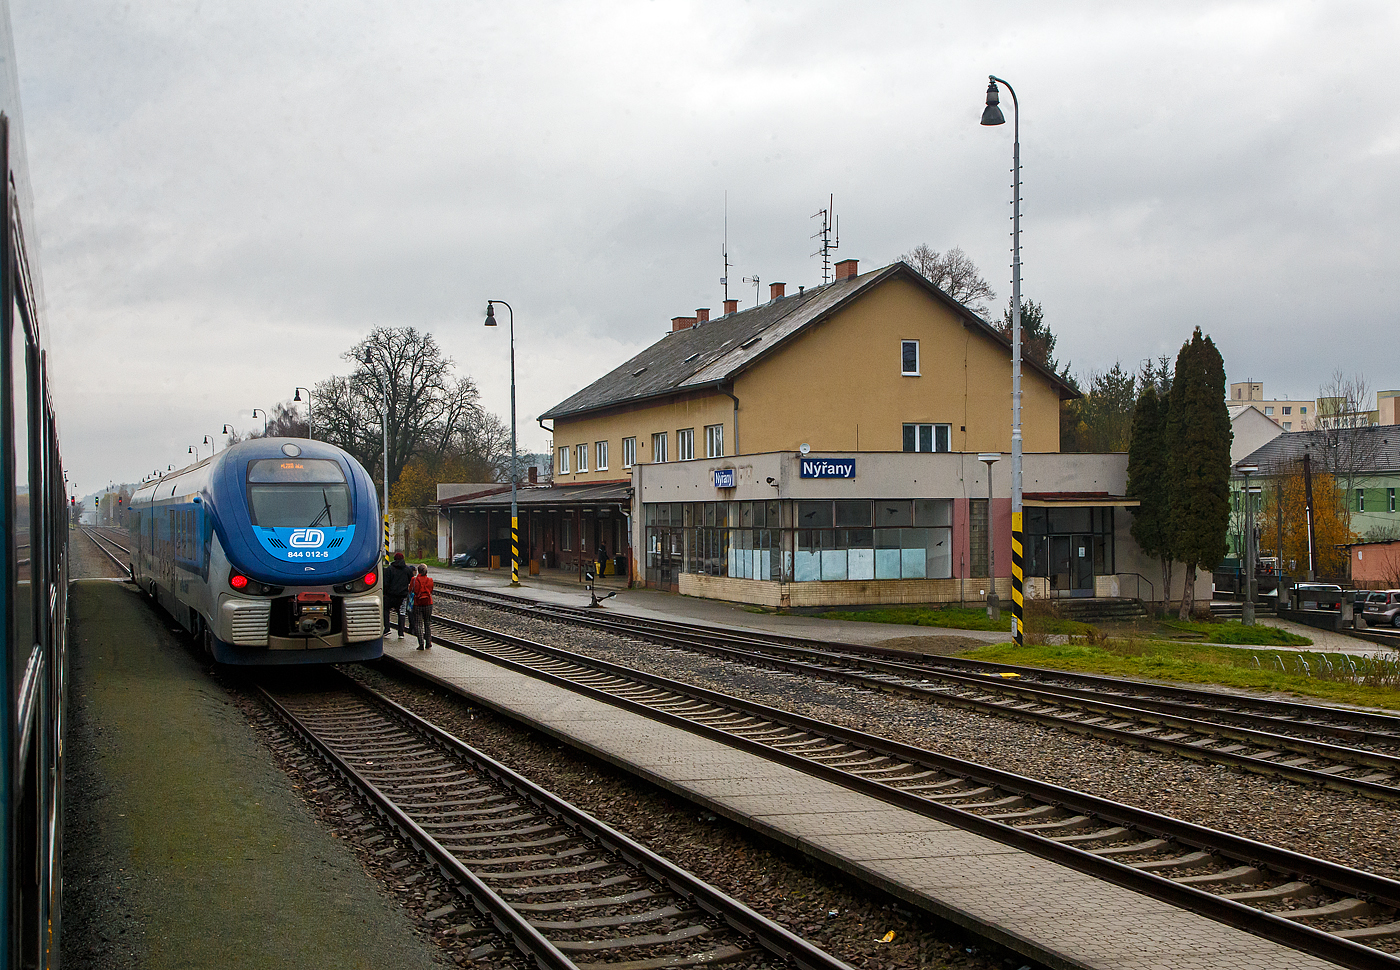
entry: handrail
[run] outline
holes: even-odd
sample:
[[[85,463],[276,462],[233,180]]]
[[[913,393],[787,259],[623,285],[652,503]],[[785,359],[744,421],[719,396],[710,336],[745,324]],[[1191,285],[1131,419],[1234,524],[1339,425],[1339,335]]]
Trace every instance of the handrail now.
[[[1116,575],[1125,576],[1130,575],[1136,577],[1139,582],[1136,592],[1140,593],[1140,583],[1145,582],[1148,584],[1151,596],[1148,602],[1155,603],[1155,585],[1140,574],[1135,572],[1121,572]],[[1141,600],[1140,594],[1136,599]]]

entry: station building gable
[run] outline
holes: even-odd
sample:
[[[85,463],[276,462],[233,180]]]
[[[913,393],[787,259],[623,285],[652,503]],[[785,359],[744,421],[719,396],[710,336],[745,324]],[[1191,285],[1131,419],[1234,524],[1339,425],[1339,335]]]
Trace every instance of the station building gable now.
[[[851,451],[973,451],[1010,449],[1010,345],[998,332],[902,262],[857,276],[853,260],[839,264],[836,282],[788,296],[774,283],[774,298],[762,306],[709,320],[708,311],[675,320],[668,336],[540,416],[555,421],[555,481],[626,480],[634,464],[653,464],[810,447]],[[1077,395],[1053,374],[1027,362],[1023,382],[1023,419],[1026,449],[1051,452],[1059,450],[1059,402]]]

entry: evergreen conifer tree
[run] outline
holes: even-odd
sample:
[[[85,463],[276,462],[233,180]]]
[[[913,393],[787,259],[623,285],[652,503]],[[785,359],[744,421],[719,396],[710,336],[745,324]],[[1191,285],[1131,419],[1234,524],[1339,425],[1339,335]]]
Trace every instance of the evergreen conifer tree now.
[[[1167,428],[1167,479],[1170,496],[1170,530],[1173,553],[1186,569],[1179,618],[1188,619],[1193,609],[1196,569],[1213,569],[1226,554],[1230,508],[1228,487],[1232,433],[1226,401],[1224,362],[1212,341],[1197,328],[1178,356],[1170,398]]]
[[[1127,469],[1128,476],[1127,495],[1139,499],[1140,505],[1134,510],[1130,531],[1135,541],[1146,554],[1156,556],[1161,560],[1162,590],[1164,606],[1169,599],[1172,559],[1170,518],[1170,493],[1167,480],[1166,418],[1169,402],[1159,398],[1155,386],[1149,384],[1138,398],[1133,414]]]

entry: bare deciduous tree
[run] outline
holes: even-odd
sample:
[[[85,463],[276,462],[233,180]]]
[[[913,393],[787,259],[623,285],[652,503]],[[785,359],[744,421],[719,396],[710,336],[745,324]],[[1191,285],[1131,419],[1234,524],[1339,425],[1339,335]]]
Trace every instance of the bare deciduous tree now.
[[[1361,374],[1345,375],[1339,368],[1320,389],[1316,405],[1313,460],[1335,479],[1339,487],[1345,490],[1347,500],[1344,504],[1346,523],[1350,527],[1351,497],[1374,476],[1384,437],[1373,429],[1370,403],[1372,395],[1368,381]]]
[[[971,259],[961,248],[955,247],[942,253],[932,250],[927,244],[920,244],[911,251],[902,255],[901,259],[909,264],[951,297],[985,319],[988,312],[988,303],[997,296]]]

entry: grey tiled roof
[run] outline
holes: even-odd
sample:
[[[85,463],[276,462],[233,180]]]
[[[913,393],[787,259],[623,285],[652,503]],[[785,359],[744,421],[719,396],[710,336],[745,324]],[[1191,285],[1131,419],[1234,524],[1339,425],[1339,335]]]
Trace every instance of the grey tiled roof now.
[[[608,482],[573,483],[527,486],[517,488],[517,504],[522,507],[585,506],[596,504],[626,504],[630,502],[632,486],[629,480]],[[442,510],[509,509],[511,502],[510,488],[507,484],[502,490],[486,493],[475,493],[442,500],[436,503]]]
[[[1334,459],[1327,458],[1327,451],[1340,450],[1343,463],[1355,461],[1366,466],[1363,471],[1367,474],[1400,474],[1400,425],[1376,425],[1363,428],[1284,433],[1274,438],[1243,459],[1259,466],[1261,475],[1269,476],[1288,472],[1300,461],[1305,451],[1312,453],[1315,471],[1325,472]]]
[[[670,333],[623,364],[540,415],[540,419],[551,419],[718,385],[728,381],[810,325],[816,323],[879,284],[898,276],[917,282],[956,313],[966,325],[1008,348],[1010,343],[984,320],[945,294],[902,260],[874,271],[805,290],[744,311],[718,317],[688,329]],[[1059,389],[1062,400],[1080,396],[1049,371],[1027,360],[1025,369],[1038,371]]]

